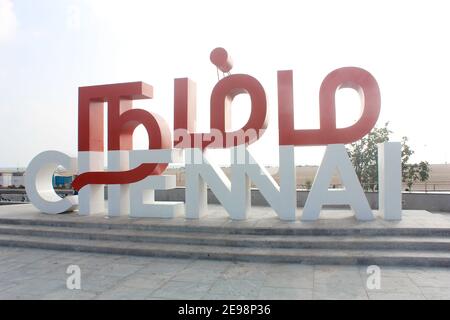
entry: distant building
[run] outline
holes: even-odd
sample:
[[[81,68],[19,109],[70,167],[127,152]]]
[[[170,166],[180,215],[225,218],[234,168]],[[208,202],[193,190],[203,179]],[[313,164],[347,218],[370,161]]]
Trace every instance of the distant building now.
[[[0,168],[0,188],[21,188],[25,186],[25,169],[15,168],[16,169],[6,168],[4,169]],[[63,168],[58,168],[55,173],[52,180],[53,186],[56,188],[70,188],[74,177],[71,173],[66,172]]]
[[[12,173],[0,173],[0,187],[10,187],[12,184]]]
[[[74,177],[70,175],[70,176],[59,175],[55,174],[53,177],[53,184],[54,188],[70,188],[72,182],[74,178]]]
[[[23,169],[17,168],[13,169],[10,168],[6,169],[0,169],[0,186],[4,188],[17,187],[22,187],[25,185],[24,174],[25,170]]]
[[[11,185],[15,187],[24,187],[25,185],[25,183],[24,172],[15,172],[12,174],[12,178]]]

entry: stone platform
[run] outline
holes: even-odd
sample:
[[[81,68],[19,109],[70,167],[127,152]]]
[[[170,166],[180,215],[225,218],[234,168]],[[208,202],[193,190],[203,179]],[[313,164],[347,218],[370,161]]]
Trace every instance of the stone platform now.
[[[222,206],[209,205],[209,214],[200,220],[188,220],[183,217],[171,219],[138,219],[126,217],[108,218],[101,214],[84,217],[74,213],[58,215],[44,215],[30,205],[0,206],[0,245],[4,246],[141,256],[212,259],[221,260],[269,262],[285,262],[311,264],[335,264],[436,266],[445,267],[450,266],[450,217],[442,214],[433,214],[426,211],[404,211],[404,220],[397,222],[389,222],[378,218],[370,222],[360,222],[355,219],[352,212],[348,210],[324,210],[321,215],[321,220],[314,222],[284,222],[279,220],[271,209],[266,207],[253,207],[247,221],[231,221]]]

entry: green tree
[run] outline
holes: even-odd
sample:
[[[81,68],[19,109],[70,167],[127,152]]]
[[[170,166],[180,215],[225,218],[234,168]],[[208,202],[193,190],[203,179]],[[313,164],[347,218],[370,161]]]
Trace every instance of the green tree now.
[[[351,144],[347,149],[348,153],[357,175],[364,189],[370,191],[375,191],[378,187],[378,161],[377,163],[378,144],[389,141],[392,132],[388,127],[389,123],[385,123],[384,127],[379,128],[375,128],[367,135],[360,140]],[[402,149],[401,159],[402,163],[402,181],[407,184],[409,190],[417,181],[424,182],[429,179],[430,167],[428,162],[423,161],[417,164],[410,164],[409,161],[414,152],[408,144],[408,137],[403,137],[401,141]]]
[[[305,186],[306,190],[311,190],[312,186],[312,182],[309,180],[308,179],[305,183]]]

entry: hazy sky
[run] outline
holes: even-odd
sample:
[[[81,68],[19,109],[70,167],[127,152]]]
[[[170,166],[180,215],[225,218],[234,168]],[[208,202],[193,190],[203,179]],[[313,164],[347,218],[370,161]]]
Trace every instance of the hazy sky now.
[[[209,95],[217,81],[216,70],[209,60],[211,50],[219,46],[226,48],[235,62],[232,73],[247,73],[257,78],[266,89],[270,110],[269,128],[263,138],[251,147],[256,158],[265,164],[276,164],[278,160],[276,148],[278,144],[276,71],[288,69],[294,70],[294,82],[296,125],[299,129],[318,127],[318,91],[323,78],[334,69],[346,66],[362,67],[372,73],[379,83],[382,97],[382,108],[379,125],[389,121],[397,139],[404,135],[408,136],[416,155],[413,160],[426,160],[432,163],[442,163],[450,160],[450,147],[447,143],[447,130],[450,126],[449,98],[450,74],[450,1],[280,1],[229,1],[71,0],[0,0],[0,167],[26,166],[35,155],[44,150],[57,150],[75,155],[77,148],[77,90],[78,86],[135,81],[144,81],[154,86],[155,98],[135,105],[161,114],[173,126],[173,78],[189,77],[198,83],[198,131],[209,131]],[[356,92],[346,89],[338,94],[338,125],[350,125],[358,117],[359,101]],[[246,122],[249,112],[248,97],[237,97],[233,107],[233,128],[238,128]],[[323,148],[296,148],[297,164],[319,164],[323,153]],[[139,129],[135,134],[136,145],[143,149],[146,140],[143,130]],[[217,160],[223,159],[224,151],[215,154]]]

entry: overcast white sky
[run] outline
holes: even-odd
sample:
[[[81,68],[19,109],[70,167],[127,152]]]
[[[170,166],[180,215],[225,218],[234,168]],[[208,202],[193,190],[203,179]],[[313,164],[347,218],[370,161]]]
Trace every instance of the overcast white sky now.
[[[25,167],[37,153],[46,150],[58,150],[75,155],[77,148],[77,90],[78,86],[135,81],[144,81],[154,86],[155,99],[135,105],[161,114],[173,126],[173,78],[190,77],[198,84],[198,131],[209,131],[209,99],[211,90],[217,81],[215,67],[208,61],[211,50],[218,46],[226,48],[235,62],[232,73],[247,73],[257,78],[265,88],[270,106],[269,129],[263,138],[251,147],[256,158],[265,164],[277,164],[277,106],[276,71],[287,69],[294,70],[296,124],[298,128],[313,128],[318,126],[318,90],[324,77],[334,69],[346,66],[358,66],[370,71],[379,82],[382,96],[382,108],[379,125],[389,121],[396,138],[407,135],[416,154],[414,161],[426,160],[432,163],[443,163],[450,160],[450,147],[448,143],[450,76],[450,1],[274,1],[229,1],[69,0],[0,0],[0,167]],[[338,125],[350,125],[358,117],[359,101],[356,92],[342,89],[338,96]],[[297,164],[319,164],[324,148],[296,148]],[[247,97],[238,97],[233,107],[233,128],[238,128],[246,122],[249,111]],[[136,147],[144,148],[146,140],[143,130],[135,132]],[[215,158],[220,161],[225,154],[217,151]]]

